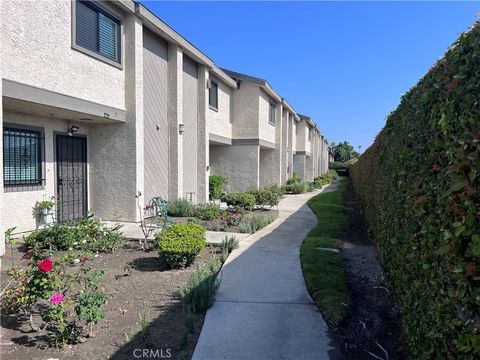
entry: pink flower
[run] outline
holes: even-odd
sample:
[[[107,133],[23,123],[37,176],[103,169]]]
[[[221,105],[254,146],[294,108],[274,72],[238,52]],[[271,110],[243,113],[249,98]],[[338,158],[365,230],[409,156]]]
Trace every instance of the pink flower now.
[[[50,298],[50,302],[52,305],[56,305],[63,301],[64,299],[64,295],[60,293],[56,294],[52,294]]]

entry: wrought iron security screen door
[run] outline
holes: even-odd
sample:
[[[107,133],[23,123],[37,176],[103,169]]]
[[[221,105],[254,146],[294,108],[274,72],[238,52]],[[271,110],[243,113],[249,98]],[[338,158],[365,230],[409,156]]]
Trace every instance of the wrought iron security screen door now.
[[[87,210],[87,149],[86,138],[61,135],[56,135],[56,152],[57,174],[57,194],[58,200],[57,211],[58,221],[63,221],[78,220],[86,214]]]

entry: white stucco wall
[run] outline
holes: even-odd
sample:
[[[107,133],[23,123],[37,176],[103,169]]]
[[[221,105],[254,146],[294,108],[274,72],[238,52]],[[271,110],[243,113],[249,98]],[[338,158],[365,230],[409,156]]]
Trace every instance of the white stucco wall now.
[[[1,210],[3,219],[4,228],[17,227],[15,233],[33,230],[37,227],[36,219],[33,216],[33,209],[37,201],[48,199],[56,193],[55,184],[55,177],[54,140],[54,132],[66,133],[71,123],[61,120],[30,115],[8,112],[4,112],[4,123],[24,125],[38,127],[43,129],[45,138],[44,143],[45,148],[44,171],[45,184],[42,190],[24,191],[8,191],[3,194]],[[83,124],[77,124],[80,128],[78,134],[88,135],[88,125]],[[89,156],[89,141],[87,137],[87,159]]]
[[[206,111],[208,132],[217,135],[231,139],[232,137],[232,108],[231,104],[232,100],[232,89],[216,78],[212,77],[210,78],[218,84],[218,109],[214,110],[208,106],[208,88],[207,91],[207,109]]]
[[[232,132],[233,138],[242,138],[255,139],[259,137],[258,113],[259,109],[259,94],[260,90],[258,86],[249,83],[245,81],[241,81],[240,88],[233,91]]]
[[[306,120],[302,120],[296,123],[296,151],[306,151]]]
[[[259,133],[259,138],[268,141],[272,143],[276,143],[276,132],[275,128],[280,125],[281,121],[281,117],[279,109],[281,105],[277,103],[276,106],[276,125],[269,124],[269,113],[270,99],[268,95],[264,91],[260,90],[259,95],[259,115],[258,119]]]
[[[68,1],[61,1],[45,0],[41,1],[13,0],[0,1],[1,33],[2,42],[1,51],[3,67],[8,70],[3,73],[4,78],[111,106],[125,109],[125,76],[123,70],[82,53],[71,48],[72,44],[71,24],[72,20],[72,3]]]

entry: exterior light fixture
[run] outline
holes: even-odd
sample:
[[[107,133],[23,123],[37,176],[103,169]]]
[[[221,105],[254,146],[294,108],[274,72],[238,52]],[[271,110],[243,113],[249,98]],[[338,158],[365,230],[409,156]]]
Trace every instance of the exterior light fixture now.
[[[179,124],[179,134],[181,135],[185,132],[185,128],[184,124]]]
[[[79,128],[79,127],[74,125],[69,129],[68,134],[69,136],[73,136],[74,133],[78,132]]]

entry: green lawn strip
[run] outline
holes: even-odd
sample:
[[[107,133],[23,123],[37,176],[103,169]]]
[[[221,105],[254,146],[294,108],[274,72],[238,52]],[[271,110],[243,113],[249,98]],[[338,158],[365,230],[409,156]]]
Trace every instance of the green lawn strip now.
[[[343,200],[343,193],[346,187],[346,180],[342,179],[338,186],[338,190],[326,193],[321,193],[308,201],[309,206],[318,218],[318,224],[307,236],[302,245],[300,253],[303,272],[308,290],[327,320],[335,324],[340,323],[346,314],[350,303],[350,299],[347,288],[347,281],[341,254],[323,250],[317,248],[337,248],[339,235],[347,222],[347,217],[344,211]]]

